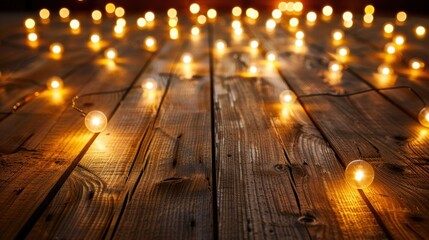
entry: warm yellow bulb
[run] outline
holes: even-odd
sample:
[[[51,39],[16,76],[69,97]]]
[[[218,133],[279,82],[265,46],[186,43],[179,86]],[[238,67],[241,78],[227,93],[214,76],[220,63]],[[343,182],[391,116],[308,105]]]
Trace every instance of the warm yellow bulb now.
[[[238,17],[242,14],[242,9],[240,7],[236,6],[232,9],[232,12],[233,16]]]
[[[292,2],[287,2],[286,6],[286,10],[287,12],[291,12],[294,11],[294,3]]]
[[[108,59],[112,60],[116,58],[118,54],[116,50],[114,48],[110,48],[106,50],[105,53],[105,57]]]
[[[126,20],[123,18],[118,18],[116,21],[116,25],[122,27],[122,28],[126,26]]]
[[[331,6],[327,5],[323,7],[322,12],[324,16],[329,17],[333,14],[333,8]]]
[[[347,12],[344,12],[342,16],[344,22],[345,21],[352,21],[353,19],[353,14],[349,11],[345,11]]]
[[[39,36],[35,33],[29,33],[27,37],[27,38],[30,42],[34,42],[37,41],[38,37]]]
[[[366,188],[371,185],[374,179],[375,173],[373,167],[368,162],[358,159],[360,160],[355,160],[349,163],[346,168],[345,173],[345,178],[347,183],[351,186],[357,189],[361,189]]]
[[[63,45],[59,43],[53,43],[50,45],[50,49],[51,53],[56,54],[61,54],[63,51]]]
[[[145,13],[145,16],[144,16],[147,22],[153,22],[155,19],[155,14],[153,12],[149,11]]]
[[[144,80],[141,86],[142,86],[142,88],[146,91],[153,91],[157,89],[158,85],[156,81],[152,78],[148,78]]]
[[[170,18],[168,22],[168,25],[171,27],[176,27],[178,23],[178,19],[176,18]]]
[[[137,19],[137,25],[140,29],[141,28],[145,27],[147,23],[145,19],[146,18],[141,17]]]
[[[337,41],[342,40],[344,36],[344,35],[343,31],[339,30],[334,30],[332,34],[332,38]]]
[[[243,29],[241,28],[238,28],[234,29],[234,34],[237,36],[241,36],[243,32]]]
[[[100,41],[100,36],[97,34],[92,34],[90,38],[90,41],[93,43],[99,43]]]
[[[171,28],[169,32],[170,38],[171,39],[173,39],[174,40],[179,38],[179,33],[178,29],[174,27],[175,28]]]
[[[249,73],[254,74],[256,74],[258,72],[258,68],[254,65],[251,65],[248,69]]]
[[[65,8],[61,8],[59,11],[59,14],[62,19],[64,19],[69,17],[70,13],[69,9]]]
[[[145,43],[146,48],[151,49],[155,48],[156,46],[156,39],[154,37],[148,36],[147,38],[146,36]]]
[[[301,31],[297,31],[295,34],[296,39],[304,39],[305,35],[303,31],[299,30]]]
[[[282,3],[281,1],[278,5],[279,10],[282,12],[286,11],[287,7],[287,3],[282,1]]]
[[[343,47],[339,47],[337,50],[337,54],[342,57],[348,56],[350,51],[349,48],[348,48],[344,46]]]
[[[296,94],[293,91],[289,90],[285,90],[281,92],[279,98],[281,104],[285,105],[289,105],[294,103],[297,98]]]
[[[279,19],[282,17],[282,12],[278,9],[274,9],[272,12],[272,16],[273,18],[278,20]]]
[[[389,75],[393,75],[393,71],[392,67],[389,67],[391,66],[385,64],[381,64],[378,68],[378,73],[382,75],[388,76]]]
[[[122,34],[124,30],[124,27],[120,26],[121,25],[116,25],[114,28],[114,32],[117,34]]]
[[[274,62],[277,58],[277,54],[275,52],[271,51],[270,51],[266,53],[266,60],[270,62]]]
[[[342,64],[336,61],[332,61],[330,62],[328,67],[330,72],[335,73],[341,72],[343,69],[343,68]]]
[[[199,13],[200,9],[200,8],[199,4],[195,3],[192,3],[189,8],[189,9],[192,14],[196,14]]]
[[[226,46],[227,46],[225,41],[223,40],[217,40],[215,43],[215,45],[218,50],[222,50],[226,48]]]
[[[397,21],[401,23],[405,22],[407,18],[407,14],[403,11],[401,11],[397,13],[396,17]]]
[[[304,45],[304,41],[301,39],[296,39],[295,42],[295,46],[298,47],[302,47]]]
[[[429,127],[429,108],[427,107],[426,107],[422,109],[419,114],[419,120],[422,125],[426,127]]]
[[[183,63],[188,64],[192,62],[192,55],[189,53],[184,53],[182,57],[182,59]]]
[[[70,24],[70,28],[73,30],[75,30],[79,29],[80,25],[80,23],[77,19],[73,19],[72,21],[71,19],[69,26]]]
[[[64,84],[62,79],[60,77],[56,76],[53,76],[49,78],[46,84],[48,89],[51,90],[57,90],[62,89],[63,85]]]
[[[387,43],[385,46],[385,49],[386,53],[390,54],[394,54],[396,51],[395,44],[390,42],[391,43]]]
[[[275,20],[271,19],[268,19],[266,23],[266,27],[267,31],[273,31],[275,29],[276,25],[276,24]]]
[[[297,27],[299,23],[299,22],[298,18],[294,17],[289,20],[289,25],[292,27]]]
[[[192,26],[191,33],[193,36],[198,36],[200,33],[200,29],[198,27],[194,26],[193,28]]]
[[[257,49],[259,46],[259,42],[256,40],[254,39],[250,41],[250,47],[254,49]]]
[[[371,14],[365,14],[363,18],[364,23],[369,24],[371,24],[373,21],[374,20],[374,16]]]
[[[394,31],[394,27],[393,24],[389,23],[387,23],[383,26],[385,27],[383,28],[385,33],[390,34]]]
[[[125,9],[121,7],[117,7],[114,12],[116,17],[120,18],[124,16],[125,14]]]
[[[28,29],[32,29],[35,28],[35,24],[36,24],[34,20],[35,19],[29,18],[27,19],[26,19],[24,23],[26,28]]]
[[[217,11],[214,9],[209,9],[207,12],[207,17],[210,19],[215,19],[217,15]]]
[[[307,13],[306,17],[307,21],[311,23],[315,22],[317,18],[317,14],[315,12],[311,11]]]
[[[108,14],[112,14],[114,13],[116,8],[115,4],[111,3],[107,3],[105,6],[105,10]]]
[[[351,28],[353,25],[353,21],[344,21],[343,23],[344,27],[349,28]]]
[[[199,15],[197,19],[197,22],[200,24],[205,24],[207,20],[205,16],[203,15]]]
[[[403,45],[405,42],[405,37],[401,35],[397,35],[399,36],[395,36],[394,39],[394,43],[397,45]]]
[[[425,35],[426,31],[425,27],[421,26],[417,26],[415,29],[415,32],[418,37],[421,37]]]
[[[236,20],[232,21],[231,25],[233,29],[240,28],[242,24],[241,23],[239,20]]]
[[[365,14],[369,14],[373,15],[375,11],[375,7],[372,5],[367,5],[364,10]]]
[[[409,64],[412,69],[416,70],[423,69],[425,65],[425,64],[422,60],[417,58],[414,58],[410,60]]]
[[[92,19],[95,21],[100,21],[102,17],[102,12],[98,10],[94,10],[91,15]]]
[[[170,8],[169,10],[168,8],[167,15],[169,18],[173,18],[177,16],[177,10],[173,8]]]
[[[107,126],[107,119],[105,115],[105,114],[100,111],[95,110],[88,113],[85,117],[85,125],[89,131],[96,133],[102,132]]]
[[[50,16],[50,11],[48,9],[44,8],[45,9],[41,9],[39,12],[39,15],[41,19],[45,20],[49,18]]]
[[[293,5],[293,10],[296,12],[301,12],[303,9],[303,4],[300,2],[295,2]]]

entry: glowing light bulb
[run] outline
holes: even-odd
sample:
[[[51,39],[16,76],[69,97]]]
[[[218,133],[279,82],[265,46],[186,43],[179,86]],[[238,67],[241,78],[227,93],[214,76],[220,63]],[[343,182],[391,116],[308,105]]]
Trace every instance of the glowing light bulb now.
[[[289,21],[289,25],[292,27],[297,27],[299,23],[299,22],[298,18],[292,17]]]
[[[256,40],[254,39],[250,41],[250,47],[254,49],[257,49],[259,46],[259,42]]]
[[[121,7],[117,7],[114,12],[116,17],[121,18],[125,15],[125,9]]]
[[[123,18],[118,18],[116,21],[116,25],[121,27],[125,27],[126,25],[126,20]]]
[[[317,18],[317,14],[314,12],[311,11],[307,13],[306,18],[309,23],[313,23],[315,22]]]
[[[237,36],[241,36],[243,32],[243,29],[241,28],[238,28],[234,29],[234,34]]]
[[[415,34],[419,37],[423,37],[425,35],[426,31],[425,27],[421,26],[417,26],[415,29]]]
[[[167,14],[169,18],[172,18],[177,16],[177,10],[173,8],[169,8],[171,9],[168,9]]]
[[[95,43],[99,43],[100,41],[100,36],[97,34],[92,34],[90,38],[90,41],[95,44]]]
[[[182,61],[186,64],[188,64],[192,62],[192,55],[188,53],[184,53],[182,57]]]
[[[216,48],[219,50],[223,50],[225,49],[227,45],[225,41],[223,40],[217,40],[215,43]]]
[[[48,89],[51,90],[57,90],[62,89],[63,85],[64,84],[62,79],[60,77],[56,76],[53,76],[49,78],[46,84]]]
[[[343,21],[347,22],[348,21],[352,21],[353,19],[353,14],[349,11],[345,11],[347,12],[344,12],[342,16],[343,20]]]
[[[107,59],[114,60],[117,56],[118,55],[117,51],[113,48],[110,48],[105,51],[105,56]]]
[[[96,22],[101,20],[102,16],[102,12],[98,10],[94,10],[91,14],[91,16],[93,20],[94,21]]]
[[[343,24],[343,26],[347,28],[351,28],[353,25],[353,21],[344,21]]]
[[[410,60],[409,65],[412,69],[416,70],[423,69],[425,65],[425,64],[422,60],[417,58],[414,58]]]
[[[268,21],[267,19],[266,26],[267,31],[273,31],[275,29],[276,25],[276,24],[275,20],[271,19],[269,19]]]
[[[337,54],[342,57],[348,56],[350,51],[349,48],[348,48],[344,46],[343,47],[339,47],[337,50]]]
[[[179,38],[179,32],[177,28],[171,28],[169,32],[170,36],[170,38],[174,40]]]
[[[375,10],[375,7],[372,5],[367,5],[364,9],[365,14],[372,14],[370,15],[374,14]]]
[[[294,10],[293,6],[294,8],[294,3],[292,2],[287,2],[286,7],[286,11],[289,12],[293,12]]]
[[[387,34],[391,34],[394,30],[394,28],[393,24],[389,23],[386,23],[383,28],[385,33]]]
[[[88,113],[85,117],[85,125],[90,132],[97,133],[102,132],[107,126],[107,119],[104,113],[100,111],[95,110]]]
[[[105,6],[105,10],[108,14],[112,14],[114,13],[116,8],[115,4],[111,3],[107,3]]]
[[[330,72],[334,73],[338,73],[342,71],[343,69],[343,68],[342,64],[336,61],[332,61],[330,62],[328,67]]]
[[[403,11],[401,11],[397,13],[396,17],[397,21],[401,23],[405,22],[407,18],[407,14]]]
[[[339,41],[343,39],[344,35],[343,31],[339,30],[334,30],[332,33],[332,37],[335,41]]]
[[[29,33],[27,37],[27,38],[30,42],[34,42],[38,40],[38,35],[35,33]]]
[[[395,44],[391,42],[386,44],[384,50],[385,48],[386,53],[390,54],[394,54],[396,51]]]
[[[189,8],[189,9],[192,14],[196,14],[199,13],[200,9],[200,8],[199,4],[195,3],[192,3]]]
[[[258,68],[254,65],[251,65],[248,69],[249,73],[254,74],[256,74],[258,72]]]
[[[240,7],[236,6],[232,9],[232,15],[236,17],[239,17],[242,13],[242,9]]]
[[[394,37],[394,42],[395,44],[401,46],[399,45],[403,45],[405,42],[405,37],[401,35],[398,35]]]
[[[153,22],[155,19],[155,14],[153,12],[149,11],[145,13],[145,16],[144,16],[147,22]]]
[[[241,24],[242,25],[240,21],[239,20],[236,20],[232,21],[231,25],[233,29],[240,28],[241,28]]]
[[[171,27],[176,27],[178,23],[178,19],[172,18],[170,18],[168,22],[168,25]]]
[[[274,62],[277,58],[277,54],[273,51],[270,51],[266,53],[266,60],[270,62]]]
[[[293,5],[293,10],[296,12],[301,12],[303,9],[303,4],[300,2],[295,2]]]
[[[278,5],[279,10],[282,12],[286,11],[287,7],[287,3],[282,1],[282,3],[281,1]]]
[[[61,54],[63,51],[63,45],[59,43],[53,43],[50,45],[50,49],[51,53],[56,54]]]
[[[297,97],[295,93],[293,91],[289,90],[285,90],[281,92],[279,97],[280,103],[284,105],[288,105],[292,104],[296,101]]]
[[[35,24],[36,24],[34,20],[35,19],[29,18],[27,19],[26,19],[24,23],[26,28],[28,29],[32,29],[35,28]]]
[[[381,64],[378,68],[378,73],[385,76],[393,75],[394,71],[393,71],[392,67],[389,67],[391,66],[385,64]]]
[[[65,8],[61,8],[59,11],[59,16],[63,19],[65,19],[69,17],[70,13],[69,9]]]
[[[137,19],[137,25],[140,29],[141,28],[145,27],[147,23],[145,19],[146,18],[141,17]]]
[[[203,24],[205,24],[207,20],[205,16],[203,15],[199,15],[197,19],[197,22],[202,25]]]
[[[71,23],[69,24],[71,29],[74,30],[75,30],[79,29],[80,25],[80,23],[77,19],[73,19],[69,22]]]
[[[145,41],[145,45],[147,49],[152,49],[153,51],[156,47],[156,39],[153,37],[150,36],[146,37]]]
[[[295,35],[296,39],[304,39],[305,34],[304,33],[304,32],[300,30],[301,31],[297,31]]]
[[[423,126],[428,127],[429,127],[429,108],[427,107],[423,108],[419,113],[419,117],[418,115],[419,121]]]
[[[295,42],[295,46],[298,47],[302,47],[304,45],[304,41],[301,39],[296,39]]]
[[[330,17],[333,13],[333,8],[331,6],[327,5],[328,6],[324,6],[322,10],[323,15],[327,17]]]
[[[192,26],[191,33],[193,36],[198,36],[200,33],[200,29],[198,27],[194,26],[193,28]]]
[[[144,80],[141,86],[142,86],[142,88],[146,91],[153,91],[157,89],[158,85],[156,81],[152,78],[148,78]]]
[[[209,9],[207,12],[207,16],[208,18],[213,20],[214,19],[215,19],[217,15],[217,11],[214,9]]]
[[[371,185],[374,179],[375,173],[373,167],[367,162],[363,160],[358,159],[351,162],[347,165],[345,172],[345,178],[347,183],[351,186],[357,189],[361,189],[366,188]]]
[[[121,35],[124,31],[124,27],[120,26],[121,25],[116,25],[114,28],[114,32],[119,35]]]
[[[364,23],[369,24],[371,24],[373,22],[374,18],[372,14],[365,14],[363,18]]]
[[[39,15],[42,20],[46,20],[49,19],[50,15],[50,11],[48,9],[44,8],[45,9],[41,9],[39,12]]]
[[[272,17],[277,20],[281,18],[282,14],[282,12],[278,9],[274,9],[272,12]]]

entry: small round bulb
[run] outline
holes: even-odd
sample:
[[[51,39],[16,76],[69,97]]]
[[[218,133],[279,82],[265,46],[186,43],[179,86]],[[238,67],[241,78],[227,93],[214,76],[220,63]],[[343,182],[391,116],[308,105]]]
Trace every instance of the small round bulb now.
[[[149,49],[155,49],[156,47],[156,39],[154,37],[148,36],[147,38],[146,36],[145,42],[144,40],[146,48]]]
[[[378,73],[386,76],[391,75],[393,75],[394,71],[393,71],[392,67],[388,66],[390,65],[385,64],[381,64],[378,68]]]
[[[94,22],[95,21],[100,21],[102,18],[102,12],[98,10],[94,10],[91,14],[91,16]]]
[[[97,34],[92,34],[90,38],[90,41],[95,44],[95,43],[99,43],[100,41],[100,36]]]
[[[150,12],[146,12],[144,18],[145,16],[146,21],[149,22],[153,22],[155,19],[155,14],[153,12],[149,11]]]
[[[426,33],[426,28],[422,26],[417,26],[415,29],[415,34],[419,37],[423,37]]]
[[[420,111],[418,118],[419,116],[419,121],[423,126],[428,127],[429,127],[429,108],[426,107],[424,108]]]
[[[258,72],[258,68],[254,65],[251,65],[248,70],[250,72],[248,73],[255,74]]]
[[[141,86],[142,86],[142,88],[146,91],[153,91],[157,89],[158,85],[156,81],[152,78],[148,78],[144,80]]]
[[[182,59],[182,61],[186,64],[188,64],[192,62],[192,55],[188,53],[184,53],[186,54],[183,54]]]
[[[233,21],[232,21],[231,25],[233,29],[240,28],[241,28],[242,25],[240,21],[239,20],[235,20]]]
[[[348,47],[342,46],[344,47],[340,47],[337,49],[337,53],[339,57],[340,56],[343,57],[348,56],[350,51]]]
[[[35,33],[29,33],[27,37],[27,38],[30,42],[34,42],[37,41],[38,37],[39,36]]]
[[[194,36],[198,36],[200,34],[200,30],[197,26],[193,26],[195,27],[192,27],[191,32],[192,35]]]
[[[386,23],[383,28],[383,29],[386,34],[390,34],[394,31],[394,27],[393,24],[389,23]]]
[[[296,39],[295,42],[295,46],[298,47],[302,47],[304,45],[304,41],[301,39]]]
[[[107,119],[105,115],[105,114],[100,111],[95,110],[88,113],[85,117],[85,125],[89,131],[96,133],[102,132],[105,129],[107,125]]]
[[[385,46],[385,49],[386,53],[390,54],[394,54],[396,52],[396,48],[394,43],[390,42],[391,43],[387,43]]]
[[[332,38],[336,41],[342,40],[344,36],[344,32],[340,30],[334,30],[332,33]]]
[[[48,9],[44,8],[45,9],[41,9],[39,12],[39,15],[42,20],[46,20],[49,19],[50,15],[50,11]]]
[[[59,11],[59,14],[62,19],[67,19],[69,17],[70,13],[69,9],[65,8],[61,8]]]
[[[315,22],[317,18],[317,14],[316,13],[311,11],[312,12],[308,12],[306,16],[306,18],[307,22],[312,23],[314,23]]]
[[[273,31],[275,29],[276,25],[276,24],[275,20],[271,19],[269,19],[268,21],[267,19],[266,26],[267,31]]]
[[[80,26],[80,22],[76,19],[72,19],[74,20],[71,20],[69,24],[71,29],[74,30],[78,30]]]
[[[328,67],[330,72],[332,72],[337,73],[342,71],[343,69],[343,68],[342,64],[336,61],[332,61],[329,63],[329,67]]]
[[[36,24],[34,20],[35,19],[29,18],[27,19],[26,19],[24,23],[26,28],[28,29],[32,29],[35,28],[35,24]]]
[[[422,60],[417,58],[414,58],[410,60],[409,64],[412,69],[416,70],[423,69],[425,65],[425,64]]]
[[[56,54],[62,54],[63,50],[63,45],[59,43],[53,43],[50,45],[50,49],[51,53]]]
[[[224,50],[226,47],[226,42],[223,40],[217,40],[215,44],[216,48],[219,50]]]
[[[347,165],[345,172],[345,178],[348,184],[353,187],[357,189],[361,189],[366,188],[371,185],[374,179],[375,173],[373,167],[367,162],[363,160],[358,159],[351,162]]]
[[[397,45],[403,45],[405,42],[405,37],[401,35],[397,35],[399,36],[395,36],[394,39],[394,43]]]
[[[250,47],[254,49],[257,49],[259,46],[259,42],[256,40],[254,39],[250,41]]]
[[[330,17],[333,13],[333,8],[331,6],[327,5],[328,6],[324,6],[322,10],[323,15],[327,17]]]
[[[405,22],[407,18],[407,14],[403,11],[401,11],[397,13],[396,17],[397,21],[401,23]]]
[[[274,62],[277,58],[277,54],[273,51],[270,51],[266,53],[266,60],[270,62]]]
[[[137,19],[137,25],[140,29],[141,28],[145,27],[147,23],[145,19],[146,18],[141,17]]]
[[[288,105],[292,104],[296,101],[297,97],[295,93],[293,91],[289,90],[285,90],[281,92],[279,97],[280,101],[280,103],[284,105]]]
[[[110,48],[106,50],[105,53],[105,57],[108,59],[112,60],[116,58],[118,54],[116,50],[114,48]]]
[[[47,88],[50,90],[57,90],[62,89],[63,85],[64,84],[62,79],[60,77],[56,76],[53,76],[49,78],[46,84],[47,84]]]
[[[296,39],[304,39],[305,35],[303,31],[299,30],[301,31],[297,31],[295,35]]]

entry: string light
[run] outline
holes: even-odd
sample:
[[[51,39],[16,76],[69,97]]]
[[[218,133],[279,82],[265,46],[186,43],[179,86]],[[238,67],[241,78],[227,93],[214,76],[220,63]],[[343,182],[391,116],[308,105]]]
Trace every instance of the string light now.
[[[374,18],[372,14],[365,14],[363,18],[364,23],[367,24],[371,24],[373,22]]]
[[[202,25],[203,24],[205,24],[207,20],[205,16],[204,15],[200,15],[199,17],[198,15],[197,22]]]
[[[295,46],[298,47],[302,47],[304,45],[304,41],[301,39],[296,39],[295,42]]]
[[[192,55],[189,53],[184,53],[182,57],[182,61],[186,64],[188,64],[192,62]]]
[[[282,3],[281,1],[278,5],[279,10],[282,12],[286,11],[287,7],[287,3],[282,1]]]
[[[153,22],[155,19],[155,14],[153,12],[149,11],[145,13],[145,16],[144,16],[147,22]]]
[[[353,19],[353,14],[349,11],[345,11],[347,12],[344,12],[342,16],[343,20],[343,21],[347,22],[348,21],[352,21]]]
[[[145,19],[146,18],[141,17],[137,19],[137,25],[139,28],[143,28],[145,27],[147,23]]]
[[[124,29],[123,27],[119,25],[115,25],[114,30],[115,34],[116,34],[120,36],[123,34],[124,30]]]
[[[351,28],[353,25],[353,21],[344,21],[343,23],[344,27],[349,28]]]
[[[151,36],[147,36],[149,37],[146,37],[144,43],[145,41],[145,45],[148,50],[154,50],[156,49],[156,45],[157,43],[155,38]]]
[[[345,178],[347,183],[351,186],[357,189],[362,189],[366,188],[371,185],[374,179],[374,177],[375,173],[373,167],[367,162],[363,160],[359,159],[351,162],[347,165],[345,172]]]
[[[29,33],[27,37],[27,39],[31,42],[36,42],[38,39],[38,35],[35,33]]]
[[[122,27],[123,29],[126,25],[126,20],[123,18],[118,18],[116,21],[116,25]]]
[[[72,30],[78,30],[80,26],[80,22],[76,19],[73,19],[71,20],[69,25]]]
[[[394,37],[394,40],[393,40],[396,45],[400,46],[404,44],[405,42],[405,37],[401,35],[398,35]]]
[[[268,19],[266,23],[266,28],[268,32],[269,30],[269,32],[274,30],[276,26],[276,24],[275,20],[271,19]]]
[[[425,27],[421,26],[417,26],[415,29],[415,33],[418,37],[422,37],[426,34],[426,30]]]
[[[240,28],[241,28],[241,24],[242,25],[240,21],[239,20],[236,20],[232,21],[231,25],[233,29]]]
[[[219,50],[223,50],[225,49],[227,45],[225,41],[223,40],[217,40],[215,43],[216,48]]]
[[[157,81],[156,81],[152,78],[148,78],[144,80],[141,86],[142,86],[143,90],[148,91],[154,91],[156,90],[158,86]]]
[[[169,8],[171,9],[168,9],[167,14],[169,18],[173,18],[177,16],[177,10],[173,8]]]
[[[325,17],[330,17],[333,13],[333,8],[331,6],[327,5],[323,7],[322,12]]]
[[[170,36],[170,38],[174,40],[179,38],[179,32],[177,28],[171,28],[169,32]]]
[[[394,54],[396,51],[395,44],[391,42],[390,42],[386,44],[385,47],[385,51],[389,54]]]
[[[297,97],[295,93],[293,91],[289,90],[285,90],[281,92],[279,97],[280,101],[281,104],[286,105],[290,105],[294,103],[296,101]]]
[[[192,3],[189,8],[189,9],[192,14],[196,14],[199,13],[200,9],[200,8],[199,4],[195,3]]]
[[[59,55],[60,54],[62,54],[63,50],[63,45],[59,43],[53,43],[50,45],[50,49],[51,53]]]
[[[94,44],[99,43],[100,41],[100,36],[97,34],[92,34],[90,38],[90,41]]]
[[[59,16],[64,20],[68,18],[70,14],[70,13],[69,9],[65,8],[61,8],[59,11]]]
[[[241,36],[243,32],[243,29],[241,28],[237,28],[233,30],[235,31],[234,32],[235,36]]]
[[[105,56],[107,59],[114,60],[116,58],[117,58],[118,53],[117,53],[116,49],[112,48],[110,48],[105,51]]]
[[[293,17],[293,19],[292,17],[289,21],[289,26],[292,27],[297,27],[299,23],[299,22],[298,18]]]
[[[270,62],[274,62],[277,58],[277,54],[273,51],[270,51],[266,53],[266,60]]]
[[[375,9],[373,5],[367,5],[364,9],[365,14],[368,14],[373,15],[375,11]]]
[[[26,28],[28,29],[26,30],[34,29],[36,24],[34,20],[35,19],[29,18],[27,19],[26,19],[24,23]]]
[[[272,12],[272,17],[277,20],[279,20],[281,18],[282,14],[282,12],[278,9],[274,9]]]
[[[308,12],[306,16],[307,22],[312,23],[314,23],[315,22],[317,18],[317,14],[315,12],[309,11],[311,12]]]
[[[254,65],[250,65],[248,69],[249,73],[253,74],[257,74],[258,70],[258,68]]]
[[[116,8],[115,4],[111,3],[107,3],[105,6],[105,10],[108,14],[112,14],[114,13]]]
[[[59,90],[63,88],[63,81],[60,77],[56,76],[53,76],[49,78],[46,84],[48,89],[51,90]]]
[[[407,14],[403,11],[401,11],[397,13],[396,18],[399,23],[401,23],[405,22],[407,18]]]
[[[393,71],[392,67],[388,66],[390,65],[385,64],[381,64],[377,69],[378,69],[378,73],[385,76],[393,75],[394,71]]]
[[[259,46],[259,42],[255,39],[254,39],[250,41],[250,47],[254,49],[257,49]]]
[[[303,4],[300,2],[295,2],[293,5],[293,10],[296,12],[301,12],[303,9]]]
[[[335,41],[339,41],[343,39],[344,35],[344,32],[340,30],[334,30],[332,33],[332,37]]]
[[[409,64],[410,68],[414,69],[415,70],[419,70],[424,68],[425,64],[422,60],[417,58],[414,58],[410,60]]]
[[[429,108],[426,107],[424,108],[419,112],[419,117],[418,115],[419,121],[423,126],[428,127],[429,127]]]
[[[385,33],[387,34],[391,34],[394,30],[394,28],[393,24],[389,23],[386,23],[383,28]]]
[[[214,9],[209,9],[207,12],[207,17],[212,20],[216,18],[217,14],[217,11]]]
[[[232,9],[232,15],[236,17],[239,17],[242,13],[242,9],[240,7],[236,6]]]
[[[200,34],[200,30],[197,26],[193,26],[195,27],[192,27],[191,32],[192,35],[194,36],[198,36]]]
[[[178,19],[174,18],[170,18],[168,22],[168,25],[171,27],[176,27],[178,23]]]
[[[330,62],[328,67],[330,72],[333,73],[340,73],[343,69],[343,68],[342,64],[336,61],[332,61]]]
[[[96,110],[92,111],[90,111],[85,117],[85,125],[90,132],[97,133],[102,132],[107,126],[107,118],[103,112]]]
[[[125,15],[125,9],[121,7],[117,7],[114,12],[116,17],[121,18]]]
[[[349,48],[348,48],[344,46],[337,48],[337,55],[341,57],[343,57],[348,56],[350,51]]]
[[[91,16],[94,22],[99,22],[102,18],[102,12],[98,10],[94,10],[91,14]]]
[[[42,20],[45,20],[49,19],[50,15],[50,11],[48,9],[44,8],[39,11],[39,15]]]
[[[301,31],[297,31],[295,35],[296,39],[304,39],[305,34],[304,33],[304,32],[300,30]]]

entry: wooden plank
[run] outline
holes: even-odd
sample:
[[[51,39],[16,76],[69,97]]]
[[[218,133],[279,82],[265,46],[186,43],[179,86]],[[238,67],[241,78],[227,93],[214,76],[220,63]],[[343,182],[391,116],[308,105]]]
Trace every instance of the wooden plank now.
[[[82,118],[67,104],[70,98],[76,94],[80,95],[85,93],[120,89],[128,86],[135,78],[151,55],[143,49],[130,47],[128,41],[119,48],[120,57],[114,65],[109,64],[102,58],[96,60],[91,64],[79,70],[70,82],[70,88],[65,92],[64,101],[56,105],[51,99],[50,93],[46,92],[44,97],[40,97],[6,120],[11,121],[13,125],[13,118],[21,118],[25,127],[17,131],[13,136],[22,140],[24,135],[30,136],[30,139],[24,139],[18,151],[10,154],[2,154],[1,159],[5,166],[1,173],[0,198],[1,205],[0,230],[6,238],[11,238],[29,231],[28,227],[32,225],[43,209],[49,202],[71,172],[94,139],[95,135],[90,133],[84,128]],[[88,97],[83,104],[89,106],[87,110],[96,108],[104,112],[108,117],[122,100],[117,95],[100,98]],[[38,130],[31,126],[36,122],[44,127]],[[136,36],[140,38],[146,34],[144,32]],[[87,81],[85,85],[80,85],[79,81]],[[34,132],[30,132],[28,128],[32,128]],[[38,133],[37,137],[30,134]],[[77,85],[72,87],[75,80]],[[40,122],[39,118],[45,120]]]
[[[339,98],[324,96],[300,99],[311,118],[316,124],[342,161],[346,165],[352,160],[361,158],[371,163],[376,171],[376,177],[372,186],[362,191],[363,198],[376,216],[378,222],[383,229],[387,237],[412,239],[419,238],[425,238],[429,234],[427,228],[428,222],[425,217],[429,213],[427,196],[429,187],[427,181],[429,175],[426,160],[428,156],[427,147],[429,143],[427,138],[421,135],[425,128],[375,92],[370,92],[365,94],[344,98]],[[315,93],[307,89],[307,84],[311,83],[322,94],[325,87],[315,72],[307,71],[306,82],[301,81],[301,72],[296,69],[304,69],[306,67],[296,68],[291,63],[287,64],[283,56],[281,71],[291,87],[298,95]],[[303,63],[296,60],[296,64]],[[354,92],[346,89],[345,92]],[[344,82],[350,79],[343,79]]]
[[[139,158],[145,158],[145,166],[134,192],[124,210],[113,238],[118,239],[141,239],[142,237],[150,239],[209,239],[213,237],[212,228],[213,223],[211,171],[212,161],[210,125],[210,84],[207,40],[205,34],[198,41],[191,41],[185,52],[192,53],[194,60],[190,66],[178,62],[175,72],[177,76],[171,79],[171,84],[163,102],[154,128],[154,132],[147,146],[139,151]],[[190,79],[183,79],[184,76],[191,75],[195,76]]]

